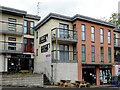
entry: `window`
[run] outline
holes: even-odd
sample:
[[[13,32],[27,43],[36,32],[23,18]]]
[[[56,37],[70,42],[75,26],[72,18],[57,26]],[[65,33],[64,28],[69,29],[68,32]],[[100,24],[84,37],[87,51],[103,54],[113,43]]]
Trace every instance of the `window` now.
[[[8,40],[12,41],[16,41],[16,38],[10,37],[8,37]]]
[[[69,35],[68,28],[69,30],[69,25],[65,24],[61,24],[60,22],[59,26],[60,30],[60,38],[68,38],[68,33]]]
[[[111,44],[111,32],[112,31],[108,30],[108,44]]]
[[[60,59],[61,61],[65,61],[69,60],[69,51],[68,53],[69,49],[69,46],[65,44],[63,46],[61,43],[60,48]]]
[[[27,52],[27,40],[28,39],[24,38],[24,52]]]
[[[103,39],[104,35],[103,37],[104,33],[103,35],[103,29],[101,27],[100,32],[100,43],[103,43],[104,41],[104,37]]]
[[[24,34],[27,34],[27,22],[28,21],[24,20]]]
[[[33,31],[34,23],[32,20],[30,23],[30,34],[33,35],[34,35],[34,29]]]
[[[33,53],[34,51],[34,39],[30,39],[30,52]]]
[[[16,47],[10,47],[9,45],[8,50],[16,50]]]
[[[114,45],[116,45],[116,34],[114,34]]]
[[[16,27],[16,24],[10,23],[7,24],[10,26]]]
[[[111,49],[112,48],[108,47],[108,59],[110,63],[111,61]]]
[[[16,28],[8,27],[8,30],[15,31],[16,31]]]
[[[85,25],[82,24],[81,29],[81,36],[83,37],[81,37],[84,42],[85,38]]]
[[[85,45],[82,44],[82,61],[85,61]]]
[[[104,49],[105,48],[101,47],[101,62],[104,62]]]
[[[16,46],[16,43],[10,42],[8,42],[8,45],[11,45]]]
[[[36,49],[36,56],[38,56],[38,49]]]
[[[8,18],[8,21],[12,22],[16,22],[17,20],[12,18]]]
[[[36,39],[38,39],[38,32],[36,32]]]
[[[93,63],[95,60],[95,47],[93,46],[91,46],[91,59]]]
[[[77,60],[77,56],[76,49],[76,45],[73,45],[73,60]]]
[[[76,39],[76,25],[77,24],[73,25],[73,39]]]
[[[95,42],[95,30],[93,25],[91,28],[91,41],[94,42]]]

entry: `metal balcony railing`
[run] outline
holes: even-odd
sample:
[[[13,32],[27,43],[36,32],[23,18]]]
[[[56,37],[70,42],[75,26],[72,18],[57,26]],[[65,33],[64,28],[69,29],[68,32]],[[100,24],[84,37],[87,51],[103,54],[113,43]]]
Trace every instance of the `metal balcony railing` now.
[[[8,42],[0,41],[0,52],[3,53],[22,53],[23,51],[23,44],[21,43],[12,42]]]
[[[68,41],[73,40],[77,40],[77,31],[66,29],[59,28],[55,28],[51,30],[52,34],[52,39],[57,39],[55,38],[59,39],[64,40],[70,40]]]
[[[53,50],[52,53],[52,62],[54,63],[58,63],[56,62],[61,63],[77,63],[78,62],[77,57],[77,52],[75,51],[69,51],[57,50]]]
[[[120,38],[115,38],[114,41],[114,46],[116,47],[120,47]]]

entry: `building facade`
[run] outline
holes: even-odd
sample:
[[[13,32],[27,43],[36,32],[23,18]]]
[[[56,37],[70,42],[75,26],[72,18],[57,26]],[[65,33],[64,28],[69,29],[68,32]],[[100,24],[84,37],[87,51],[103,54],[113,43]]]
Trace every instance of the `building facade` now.
[[[44,18],[41,22],[36,25],[34,29],[35,31],[35,37],[34,41],[35,45],[34,49],[35,51],[34,72],[47,74],[46,75],[52,83],[56,83],[63,79],[67,80],[71,80],[73,82],[77,80],[81,80],[80,81],[84,80],[91,83],[91,84],[95,84],[100,85],[100,84],[109,83],[110,77],[114,75],[114,66],[113,68],[114,60],[114,50],[113,33],[113,29],[116,26],[110,23],[106,22],[96,19],[80,15],[76,15],[72,17],[65,16],[57,14],[51,13],[49,15]]]
[[[0,51],[0,72],[18,71],[23,70],[30,70],[34,68],[34,49],[34,32],[32,28],[38,23],[38,20],[40,20],[40,17],[38,16],[27,14],[27,12],[25,11],[12,8],[1,6],[0,9],[1,13],[0,18]]]

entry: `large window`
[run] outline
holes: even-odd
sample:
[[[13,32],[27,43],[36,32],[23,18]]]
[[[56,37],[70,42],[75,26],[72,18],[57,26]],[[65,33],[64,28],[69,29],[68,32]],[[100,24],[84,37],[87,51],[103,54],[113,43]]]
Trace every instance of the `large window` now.
[[[60,60],[63,61],[69,60],[69,46],[65,44],[61,44],[60,47]]]
[[[81,34],[82,38],[81,36],[82,40],[85,40],[85,26],[86,25],[82,24],[81,29]]]
[[[111,44],[111,32],[112,31],[108,30],[108,44]]]
[[[101,47],[101,62],[104,62],[104,49],[105,48]]]
[[[34,23],[32,20],[30,23],[30,34],[33,35],[34,35],[34,29],[33,31]]]
[[[93,63],[95,60],[95,46],[91,46],[91,59]]]
[[[24,34],[27,34],[27,22],[28,21],[24,20]]]
[[[91,41],[94,42],[95,42],[95,29],[93,25],[91,28]]]
[[[101,27],[100,32],[100,43],[103,43],[104,41],[104,37],[103,34],[104,36],[103,30]]]
[[[111,61],[111,49],[112,48],[108,47],[108,59],[110,63]]]
[[[85,61],[85,55],[86,57],[85,52],[85,45],[82,44],[82,61]]]

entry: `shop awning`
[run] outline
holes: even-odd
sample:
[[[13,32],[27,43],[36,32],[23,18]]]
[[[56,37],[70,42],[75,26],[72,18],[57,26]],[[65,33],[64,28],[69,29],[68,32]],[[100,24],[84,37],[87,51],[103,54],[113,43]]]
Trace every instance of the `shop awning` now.
[[[111,63],[94,63],[86,62],[82,62],[82,65],[94,65],[98,66],[105,65],[114,65]]]

